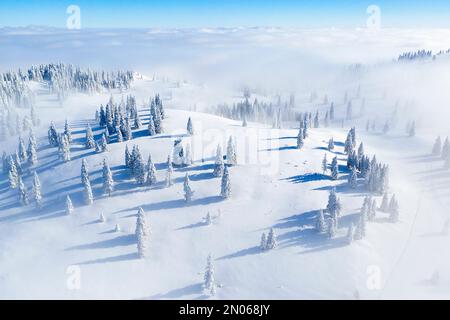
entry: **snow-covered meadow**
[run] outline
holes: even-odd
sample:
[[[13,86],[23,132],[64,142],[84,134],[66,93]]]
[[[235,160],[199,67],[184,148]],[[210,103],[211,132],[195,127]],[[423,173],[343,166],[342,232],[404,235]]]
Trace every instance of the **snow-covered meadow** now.
[[[0,298],[125,299],[441,299],[450,297],[450,258],[448,253],[450,186],[450,146],[444,140],[450,134],[448,100],[450,56],[446,53],[397,61],[399,54],[421,50],[446,51],[450,31],[389,29],[375,33],[371,30],[254,28],[135,30],[66,30],[32,27],[0,29],[1,110],[1,147],[5,153],[0,181]],[[28,70],[32,65],[62,63],[59,67],[44,67]],[[71,73],[68,63],[81,67],[80,73]],[[36,190],[36,174],[39,180],[41,198]],[[337,196],[340,210],[336,210],[333,195]],[[84,161],[88,175],[80,172]],[[133,161],[126,160],[127,147]],[[434,144],[439,135],[442,144]]]

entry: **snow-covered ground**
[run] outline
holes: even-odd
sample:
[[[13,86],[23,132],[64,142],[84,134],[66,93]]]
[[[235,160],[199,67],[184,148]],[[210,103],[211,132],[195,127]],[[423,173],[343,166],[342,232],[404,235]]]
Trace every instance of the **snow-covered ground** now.
[[[85,125],[91,124],[96,135],[102,132],[94,120],[94,112],[110,98],[110,92],[95,95],[73,94],[60,106],[41,83],[32,83],[42,124],[35,132],[38,139],[38,163],[35,168],[42,185],[44,208],[38,212],[32,205],[22,207],[18,201],[17,190],[9,190],[7,177],[2,174],[0,184],[0,298],[46,298],[202,299],[211,298],[202,292],[203,274],[208,254],[212,254],[217,288],[216,299],[341,299],[450,298],[450,261],[447,236],[441,233],[448,216],[450,179],[442,161],[430,155],[435,136],[450,134],[443,105],[449,96],[444,90],[446,78],[436,79],[448,65],[447,61],[399,66],[387,62],[360,75],[347,75],[341,67],[349,61],[378,61],[364,55],[366,48],[357,53],[339,46],[339,52],[351,51],[357,58],[340,59],[337,65],[325,48],[335,43],[353,43],[363,31],[299,31],[271,29],[208,30],[134,33],[131,42],[140,49],[149,40],[153,51],[159,42],[164,42],[171,53],[158,60],[156,52],[146,68],[144,59],[122,66],[119,62],[131,57],[110,54],[105,64],[113,68],[131,68],[146,75],[136,79],[128,93],[136,96],[144,128],[134,132],[132,141],[110,144],[106,154],[84,149]],[[221,81],[219,71],[229,65],[237,68],[238,47],[242,46],[244,66],[247,58],[267,45],[271,71],[281,51],[272,48],[274,39],[288,48],[281,56],[290,58],[296,43],[309,53],[303,39],[314,39],[309,55],[326,57],[323,63],[336,73],[322,77],[314,74],[311,86],[275,87],[273,91],[285,96],[295,90],[298,111],[326,111],[328,105],[308,100],[312,89],[336,102],[337,120],[329,127],[311,128],[303,149],[296,149],[298,126],[294,121],[279,129],[252,122],[246,127],[236,121],[200,112],[213,104],[242,101],[242,91]],[[346,240],[347,226],[356,221],[367,191],[361,179],[356,190],[348,186],[344,143],[350,126],[356,126],[357,142],[363,142],[367,154],[390,166],[390,194],[395,193],[400,205],[400,222],[389,223],[387,214],[378,212],[375,221],[368,223],[366,238],[348,245]],[[83,64],[77,53],[90,57],[91,48],[73,43],[71,50],[60,49],[57,39],[65,42],[64,32],[32,30],[28,33],[5,29],[1,32],[9,47],[17,48],[23,42],[34,48],[40,38],[48,41],[35,60],[27,56],[14,58],[3,51],[2,67],[6,69],[46,59],[56,59]],[[379,59],[393,57],[406,48],[421,49],[420,44],[441,50],[436,39],[448,33],[441,31],[423,33],[389,30],[382,34],[386,48],[377,50]],[[138,144],[145,161],[150,153],[156,165],[158,182],[155,186],[137,186],[124,165],[124,149]],[[231,197],[224,201],[220,196],[220,179],[212,175],[216,147],[219,142],[225,150],[229,136],[236,137],[238,165],[230,167]],[[315,230],[317,210],[325,208],[329,192],[334,186],[343,205],[336,238],[331,239]],[[171,153],[174,139],[180,137],[193,144],[194,164],[174,170],[174,186],[164,188],[167,156]],[[72,160],[66,163],[59,159],[55,148],[49,148],[46,135],[50,120],[61,131],[67,118],[73,131]],[[150,137],[147,133],[148,99],[156,93],[161,93],[167,114],[163,134]],[[143,207],[151,232],[146,259],[138,259],[135,234],[136,216],[139,207]],[[367,115],[341,123],[345,112],[344,93],[348,91],[356,114],[363,100],[354,93],[359,84],[365,100]],[[82,160],[86,158],[95,198],[92,206],[83,203],[80,169]],[[127,40],[125,30],[107,34],[92,31],[74,36],[89,44],[100,39],[97,49],[103,47],[107,38]],[[108,160],[117,187],[110,198],[101,194],[102,160]],[[337,182],[322,174],[321,162],[325,153],[330,160],[337,155],[341,171]],[[261,234],[273,227],[278,237],[278,248],[265,252],[259,248]],[[174,58],[171,68],[184,67],[178,48],[187,49],[188,61],[198,61],[192,69],[175,76],[165,66]],[[382,124],[393,111],[397,102],[401,124],[385,135],[380,133]],[[257,63],[244,69],[242,84],[258,87],[264,81],[250,82],[250,78],[264,73],[252,69]],[[188,172],[194,194],[192,203],[183,200],[183,179]],[[275,100],[270,79],[255,95],[259,99]],[[402,128],[410,120],[417,120],[417,136],[409,138]],[[365,132],[365,119],[377,119],[380,128],[375,132]],[[15,136],[2,145],[8,154],[15,151],[18,142]],[[70,194],[75,208],[73,215],[65,215],[65,197]],[[158,66],[172,77],[155,76],[148,69]],[[186,123],[190,116],[196,133],[191,138],[186,133]],[[326,148],[332,136],[337,148],[331,153]],[[206,225],[203,220],[209,211],[213,218],[212,225]],[[25,185],[30,189],[32,176],[24,174]],[[79,275],[80,288],[73,288],[73,278]],[[113,91],[114,99],[119,102],[123,94]],[[196,51],[208,47],[214,54]],[[283,61],[283,69],[288,69],[290,61]],[[105,222],[98,221],[101,212],[106,218]],[[114,231],[117,223],[122,231]],[[346,81],[336,81],[341,75]]]

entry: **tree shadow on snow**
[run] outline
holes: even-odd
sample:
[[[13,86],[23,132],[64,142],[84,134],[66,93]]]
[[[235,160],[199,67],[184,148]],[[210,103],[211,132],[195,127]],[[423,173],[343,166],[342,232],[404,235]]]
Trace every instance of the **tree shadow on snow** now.
[[[99,264],[105,263],[120,262],[132,260],[135,260],[139,258],[137,253],[128,253],[130,254],[126,254],[115,256],[103,258],[92,260],[84,261],[76,264],[80,265],[84,265]]]
[[[190,285],[180,288],[169,291],[163,294],[159,293],[149,297],[143,298],[146,299],[152,300],[169,299],[177,299],[181,298],[185,296],[195,295],[199,294],[199,296],[195,298],[192,299],[196,300],[201,299],[205,299],[208,297],[207,296],[203,294],[203,287],[201,283],[197,283],[197,284]]]
[[[121,235],[117,237],[111,239],[99,241],[97,242],[80,245],[75,246],[67,248],[66,251],[83,250],[98,249],[102,249],[118,247],[123,246],[128,246],[136,243],[136,237],[133,233],[129,235]]]
[[[282,179],[296,184],[301,183],[311,182],[314,181],[331,180],[332,179],[328,176],[323,174],[317,173],[309,173],[307,174],[299,175],[286,178]]]

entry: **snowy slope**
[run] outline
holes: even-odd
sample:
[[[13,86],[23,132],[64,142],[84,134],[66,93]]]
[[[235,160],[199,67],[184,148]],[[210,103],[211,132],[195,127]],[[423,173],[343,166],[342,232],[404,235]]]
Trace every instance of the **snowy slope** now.
[[[445,88],[447,78],[434,79],[445,70],[445,64],[435,66],[384,67],[364,75],[361,79],[330,83],[328,78],[317,88],[320,98],[326,93],[336,104],[338,119],[330,128],[311,129],[302,149],[296,150],[296,123],[288,123],[280,130],[254,123],[245,128],[238,122],[191,110],[201,110],[214,104],[241,101],[241,92],[234,87],[198,84],[149,75],[136,81],[129,93],[136,95],[145,126],[127,143],[111,143],[107,153],[98,154],[83,147],[86,124],[91,123],[96,134],[100,133],[93,119],[95,109],[109,100],[109,93],[90,96],[81,94],[70,96],[61,108],[42,84],[33,83],[42,124],[36,131],[39,141],[37,172],[43,185],[44,207],[41,211],[19,205],[16,190],[9,190],[6,176],[0,176],[0,298],[22,298],[207,299],[201,289],[207,254],[212,254],[218,288],[215,299],[354,299],[356,290],[362,298],[449,298],[450,262],[447,246],[448,237],[441,233],[447,218],[449,175],[442,168],[442,161],[429,156],[434,136],[449,134],[444,103],[448,98]],[[355,190],[348,188],[343,144],[350,125],[356,125],[358,142],[363,141],[367,153],[390,165],[390,191],[397,195],[400,205],[400,223],[393,224],[386,221],[387,215],[379,212],[376,221],[368,224],[367,237],[348,246],[345,240],[348,225],[356,219],[366,193],[362,185]],[[222,64],[228,52],[240,53],[235,47],[238,39],[247,45],[248,56],[253,56],[282,33],[282,44],[301,45],[303,39],[322,39],[326,45],[310,44],[324,55],[330,55],[326,48],[345,39],[351,44],[361,31],[347,32],[335,30],[328,37],[325,31],[225,30],[223,34],[190,31],[190,43],[177,44],[176,48],[193,48],[186,65],[200,56],[195,50],[216,48],[225,43],[227,49],[200,66],[216,76],[214,64],[240,66],[236,63]],[[237,137],[239,165],[230,169],[232,197],[224,202],[219,196],[221,179],[211,176],[217,142],[225,148],[229,135]],[[126,144],[139,146],[145,161],[150,153],[157,167],[158,185],[151,187],[137,187],[124,166],[124,151]],[[337,238],[331,239],[314,231],[316,212],[325,207],[329,191],[335,185],[343,207]],[[165,163],[176,136],[192,141],[195,163],[187,168],[175,168],[173,187],[164,188]],[[60,131],[66,118],[73,130],[72,161],[64,163],[57,158],[56,149],[47,147],[46,132],[48,123],[53,120]],[[439,47],[438,35],[447,35],[444,31],[431,35],[389,30],[382,36],[387,42],[383,57],[416,43]],[[162,94],[167,113],[163,135],[149,137],[146,133],[147,101],[156,93]],[[151,232],[147,259],[138,259],[134,232],[138,207],[144,208]],[[402,124],[386,135],[364,131],[366,118],[376,119],[380,125],[389,117],[399,99]],[[350,92],[356,113],[363,100],[353,96],[357,84],[362,85],[368,115],[342,125],[341,120],[345,112],[344,92]],[[87,160],[95,198],[93,206],[84,206],[79,173],[82,159]],[[103,196],[101,190],[101,167],[104,157],[109,161],[117,187],[111,198]],[[329,105],[306,101],[315,85],[297,88],[298,111],[325,111]],[[321,163],[324,153],[338,156],[342,171],[337,182],[321,174]],[[258,248],[261,234],[272,227],[277,231],[279,247],[263,253]],[[183,176],[188,172],[194,192],[193,202],[187,205],[183,200]],[[408,138],[400,127],[410,118],[417,119],[419,135],[413,138]],[[169,44],[173,39],[166,33],[149,33],[142,37]],[[81,289],[71,290],[70,283],[74,270],[81,272]],[[76,207],[72,216],[66,216],[64,202],[69,193]],[[195,136],[186,138],[186,122],[190,116],[194,122]],[[105,36],[96,33],[75,35],[90,45],[93,38]],[[16,138],[7,141],[3,147],[9,154],[16,149]],[[338,144],[334,154],[325,149],[331,136]],[[56,32],[46,36],[50,45],[63,36]],[[205,225],[203,219],[209,211],[214,217],[212,226]],[[380,286],[371,287],[374,271],[379,274]],[[263,89],[258,94],[259,99],[272,99],[271,92],[266,95]],[[117,31],[112,37],[124,41],[127,35]],[[113,67],[126,57],[122,57],[107,62]],[[37,41],[42,36],[30,35],[24,41]],[[441,278],[436,283],[430,280],[437,270]],[[25,175],[25,184],[30,190],[32,177]],[[77,50],[63,57],[74,60]],[[46,48],[36,59],[49,56]],[[100,212],[106,216],[106,223],[99,222]],[[120,101],[122,94],[114,92],[115,101]],[[114,232],[115,224],[120,224],[122,232]],[[2,60],[21,64],[8,56]],[[366,41],[374,45],[376,39],[368,37]],[[15,37],[9,30],[2,30],[9,37]],[[421,79],[426,79],[422,86],[415,86]],[[388,87],[388,98],[382,98]],[[172,73],[162,64],[162,70]],[[288,95],[291,87],[281,94]]]

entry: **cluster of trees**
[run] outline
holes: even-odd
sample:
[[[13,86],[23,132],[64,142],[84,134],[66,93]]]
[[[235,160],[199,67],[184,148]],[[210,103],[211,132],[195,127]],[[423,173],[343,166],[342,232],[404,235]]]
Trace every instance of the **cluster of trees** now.
[[[143,185],[153,185],[157,182],[156,169],[152,159],[151,155],[149,154],[147,162],[145,164],[138,145],[134,145],[131,152],[129,151],[128,144],[125,149],[125,166],[129,169],[131,177],[135,179],[136,183]],[[171,174],[170,172],[169,178],[171,181]],[[171,171],[169,167],[168,171],[171,172]]]
[[[2,165],[3,173],[8,176],[9,186],[12,189],[18,189],[19,199],[22,205],[29,205],[29,198],[28,191],[23,180],[23,176],[31,171],[38,162],[37,151],[37,143],[33,131],[30,129],[27,148],[24,141],[21,136],[19,139],[18,147],[13,155],[8,155],[3,151],[2,158]],[[42,200],[41,187],[37,173],[33,172],[33,194],[37,209],[42,207]]]
[[[444,159],[444,168],[446,169],[450,169],[450,142],[448,137],[447,136],[443,143],[440,136],[436,138],[436,139],[432,149],[432,155],[438,157],[440,157],[443,161]]]
[[[121,90],[127,90],[133,80],[133,71],[120,71],[112,72],[87,70],[83,70],[78,67],[68,64],[58,63],[60,64],[45,64],[32,67],[28,69],[27,76],[23,75],[27,80],[42,81],[46,81],[51,92],[58,94],[59,98],[64,98],[68,92],[77,92],[90,93],[101,92],[103,89],[110,90],[116,89]]]
[[[275,232],[273,228],[271,228],[267,236],[266,237],[266,233],[262,233],[260,243],[260,248],[262,251],[266,251],[274,249],[278,246],[277,237]]]
[[[399,54],[398,61],[402,62],[405,61],[419,60],[432,58],[433,56],[433,54],[431,50],[420,50],[416,51],[410,52],[405,52],[400,55]]]

